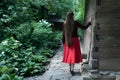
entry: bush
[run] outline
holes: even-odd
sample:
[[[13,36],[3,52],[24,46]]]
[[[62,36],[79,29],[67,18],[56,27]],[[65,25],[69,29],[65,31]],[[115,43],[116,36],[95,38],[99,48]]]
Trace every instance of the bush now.
[[[83,21],[84,13],[82,13],[85,11],[80,9],[84,9],[82,4],[84,4],[80,2],[84,2],[84,0],[1,0],[0,3],[0,28],[1,26],[0,33],[0,80],[21,80],[23,77],[20,76],[31,76],[36,74],[40,74],[44,72],[45,70],[44,66],[49,63],[49,58],[51,58],[54,54],[54,49],[58,48],[58,47],[61,42],[62,33],[51,29],[51,24],[49,23],[45,20],[42,20],[47,18],[49,14],[59,14],[64,20],[66,15],[67,14],[65,13],[72,9],[75,14],[75,20]]]
[[[13,74],[15,74],[19,76],[25,76],[39,74],[43,73],[45,70],[44,66],[49,63],[49,59],[48,58],[52,57],[54,55],[54,51],[53,51],[58,45],[58,41],[60,44],[60,37],[58,40],[58,34],[54,34],[59,32],[52,31],[51,24],[45,21],[46,20],[42,20],[38,22],[32,22],[28,24],[29,23],[21,24],[20,26],[12,28],[8,28],[6,31],[9,33],[7,34],[11,34],[11,37],[4,40],[0,43],[0,61],[1,66],[4,67],[4,66],[8,67],[11,71],[9,71],[8,75]],[[12,36],[13,33],[16,36]]]

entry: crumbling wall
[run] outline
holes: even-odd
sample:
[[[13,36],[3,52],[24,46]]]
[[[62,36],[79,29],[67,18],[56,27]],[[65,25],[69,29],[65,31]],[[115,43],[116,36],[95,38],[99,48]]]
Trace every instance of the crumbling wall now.
[[[93,43],[94,39],[93,41],[94,37],[94,31],[95,23],[95,19],[96,5],[96,0],[86,0],[86,7],[85,20],[86,18],[85,22],[87,23],[89,18],[92,17],[92,24],[88,29],[84,31],[83,45],[83,53],[87,54],[87,59],[90,66],[92,66],[91,63],[92,58],[91,55],[93,47]]]
[[[119,65],[120,57],[120,24],[120,0],[90,0],[86,0],[86,23],[88,20],[89,16],[91,16],[93,17],[92,26],[90,27],[85,31],[84,32],[83,47],[83,51],[85,54],[86,52],[88,56],[87,57],[89,65],[94,69],[97,69],[106,71],[120,71],[120,63]]]

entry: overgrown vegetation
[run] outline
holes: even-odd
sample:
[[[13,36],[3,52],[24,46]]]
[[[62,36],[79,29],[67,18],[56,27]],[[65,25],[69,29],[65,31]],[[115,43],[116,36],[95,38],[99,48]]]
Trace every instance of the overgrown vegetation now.
[[[53,32],[51,28],[50,29],[50,24],[44,20],[39,21],[41,22],[32,22],[28,24],[28,23],[21,24],[21,25],[11,29],[12,28],[8,28],[7,30],[8,34],[15,34],[16,36],[17,37],[12,37],[12,36],[7,38],[0,43],[0,53],[1,51],[0,57],[0,61],[1,71],[5,70],[4,69],[4,67],[8,69],[8,72],[6,73],[14,73],[20,76],[32,76],[32,75],[41,73],[45,71],[44,65],[45,66],[48,62],[49,64],[49,58],[51,58],[54,54],[54,49],[58,47],[58,44],[60,44],[60,37],[59,39],[57,35],[53,35],[59,33],[57,32]],[[4,72],[1,74],[0,75],[2,76]]]
[[[47,22],[47,20],[46,20],[50,14],[55,15],[53,14],[57,14],[61,16],[61,18],[65,19],[65,18],[67,11],[73,10],[75,14],[75,20],[79,20],[79,21],[83,22],[84,16],[84,0],[1,0],[0,3],[0,50],[0,80],[22,80],[24,76],[25,77],[28,76],[32,76],[36,74],[41,74],[45,71],[45,67],[44,66],[49,63],[49,58],[51,58],[55,53],[55,49],[58,48],[61,40],[61,32],[59,31],[53,30],[50,26],[54,24]]]

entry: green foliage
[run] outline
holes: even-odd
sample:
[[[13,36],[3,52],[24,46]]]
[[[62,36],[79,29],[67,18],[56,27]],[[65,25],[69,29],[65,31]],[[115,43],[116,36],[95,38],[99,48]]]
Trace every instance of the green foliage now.
[[[0,14],[1,15],[0,24],[4,26],[10,26],[17,25],[24,22],[25,21],[31,20],[32,18],[32,14],[31,11],[32,13],[32,11],[29,10],[29,5],[25,4],[23,4],[23,1],[19,0],[14,0],[16,1],[10,0],[2,0],[0,4],[0,5],[2,8],[0,10],[1,11]],[[29,13],[31,13],[30,15]]]
[[[60,37],[58,40],[58,35],[56,34],[55,36],[55,33],[59,33],[57,32],[53,32],[50,26],[52,25],[44,20],[40,20],[39,22],[32,22],[28,24],[29,23],[20,24],[22,25],[12,28],[7,28],[6,31],[9,34],[13,34],[17,37],[14,37],[14,36],[4,40],[0,43],[0,62],[1,60],[0,65],[3,66],[7,66],[12,71],[7,71],[9,72],[8,75],[12,73],[12,74],[14,73],[21,76],[28,76],[33,75],[39,73],[41,73],[45,71],[44,65],[45,65],[50,62],[49,61],[48,58],[52,57],[54,54],[53,50],[57,45],[58,47],[58,41],[60,44]]]
[[[85,0],[74,0],[73,3],[74,3],[73,8],[74,14],[75,12],[74,18],[75,16],[75,20],[79,20],[82,24],[84,23],[84,19],[85,7]]]
[[[23,80],[23,77],[21,76],[19,76],[13,73],[11,75],[10,73],[13,69],[14,68],[9,68],[6,66],[2,66],[2,68],[0,63],[0,80]],[[1,63],[2,63],[2,62],[1,61]]]
[[[74,0],[73,3],[73,9],[74,15],[74,19],[78,21],[82,24],[84,24],[84,18],[85,14],[84,16],[85,12],[85,0]],[[83,36],[83,32],[80,28],[78,31],[78,35],[82,38]]]
[[[84,1],[86,0],[1,0],[0,3],[0,28],[1,26],[0,33],[0,80],[23,80],[23,77],[27,76],[31,76],[36,74],[40,74],[44,72],[45,71],[45,67],[44,66],[49,63],[49,58],[53,57],[54,53],[54,50],[59,46],[62,35],[63,34],[59,31],[56,31],[51,28],[51,25],[53,25],[49,23],[45,20],[51,13],[52,15],[56,14],[60,15],[64,20],[67,12],[71,10],[73,11],[75,15],[74,14],[75,20],[80,20],[83,24],[84,18]]]
[[[84,18],[85,0],[21,0],[23,1],[19,0],[12,1],[10,0],[2,0],[0,4],[0,7],[2,7],[0,10],[1,21],[0,21],[2,25],[10,26],[11,25],[15,25],[25,21],[26,22],[30,20],[37,20],[45,18],[47,18],[49,14],[58,14],[62,16],[64,19],[65,17],[67,12],[71,10],[75,13],[75,19],[79,20],[83,20]]]
[[[28,22],[32,20],[35,20],[34,15],[36,14],[32,11],[33,10],[28,7],[30,7],[29,2],[30,1],[26,2],[24,0],[20,1],[22,0],[14,0],[16,1],[12,0],[3,0],[1,1],[0,2],[0,28],[1,26],[0,33],[1,33],[0,36],[0,38],[1,36],[0,41],[3,40],[7,37],[9,37],[9,35],[5,35],[3,34],[7,34],[6,29],[7,27],[11,28],[12,27],[17,26],[25,22]]]
[[[61,17],[65,19],[66,15],[67,12],[72,10],[74,12],[75,16],[75,20],[78,20],[82,22],[82,24],[84,20],[84,16],[85,4],[85,0],[34,0],[34,2],[32,2],[33,4],[38,6],[41,7],[39,6],[44,6],[45,9],[44,10],[46,9],[48,11],[47,14],[57,14],[61,16],[63,16]]]
[[[1,75],[0,80],[23,80],[23,77],[20,77],[14,74],[9,74],[11,75],[7,74],[2,74],[2,77]]]
[[[62,16],[63,19],[65,19],[66,15],[67,12],[71,10],[75,13],[74,14],[75,20],[77,20],[82,23],[84,23],[84,17],[85,3],[84,5],[85,1],[86,0],[21,0],[23,1],[19,0],[14,0],[16,1],[10,0],[2,0],[0,4],[0,18],[1,16],[0,21],[0,28],[1,26],[0,33],[1,33],[0,36],[1,37],[0,41],[5,39],[5,38],[10,36],[8,35],[4,35],[2,34],[7,34],[6,29],[6,27],[12,28],[20,25],[23,23],[34,21],[39,21],[40,19],[44,19],[48,17],[48,15],[53,14],[57,14],[61,16]]]

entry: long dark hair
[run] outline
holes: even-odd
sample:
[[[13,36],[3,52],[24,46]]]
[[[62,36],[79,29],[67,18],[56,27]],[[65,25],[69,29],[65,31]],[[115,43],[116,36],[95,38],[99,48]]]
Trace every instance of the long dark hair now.
[[[65,36],[65,40],[68,45],[69,45],[73,42],[71,41],[72,37],[72,34],[74,25],[73,12],[68,12],[67,15],[66,20],[64,22],[64,26]]]

